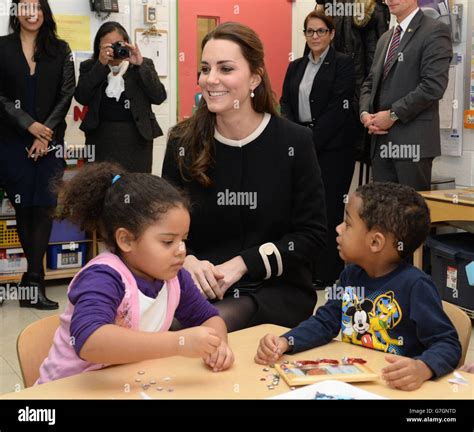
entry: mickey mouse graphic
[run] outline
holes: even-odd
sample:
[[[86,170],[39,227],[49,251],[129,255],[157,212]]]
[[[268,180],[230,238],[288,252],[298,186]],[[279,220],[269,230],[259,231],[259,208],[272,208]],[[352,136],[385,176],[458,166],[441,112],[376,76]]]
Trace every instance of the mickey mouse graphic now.
[[[372,338],[372,335],[368,331],[370,328],[370,320],[369,313],[373,308],[373,302],[369,299],[365,299],[360,303],[355,303],[346,310],[346,315],[351,317],[352,323],[352,327],[354,331],[352,334],[352,343],[374,349]]]

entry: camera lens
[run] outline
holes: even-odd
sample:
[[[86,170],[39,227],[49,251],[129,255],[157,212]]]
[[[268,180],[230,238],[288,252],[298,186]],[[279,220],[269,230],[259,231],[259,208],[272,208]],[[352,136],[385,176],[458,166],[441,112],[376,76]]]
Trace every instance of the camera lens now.
[[[112,45],[114,57],[116,59],[121,59],[128,58],[129,56],[129,49],[121,42],[117,42]]]

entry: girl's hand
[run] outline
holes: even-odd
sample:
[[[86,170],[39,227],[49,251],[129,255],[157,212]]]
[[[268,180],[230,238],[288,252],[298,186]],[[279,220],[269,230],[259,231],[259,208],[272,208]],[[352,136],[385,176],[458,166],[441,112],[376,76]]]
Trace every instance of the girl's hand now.
[[[256,356],[255,355],[254,361],[259,364],[266,365],[276,362],[289,348],[289,344],[286,338],[277,336],[272,334],[266,334],[260,341]]]
[[[213,354],[209,355],[204,358],[204,362],[215,372],[219,372],[227,369],[231,367],[234,362],[234,355],[232,351],[228,345],[225,341],[221,341],[221,343],[217,349]]]
[[[204,358],[215,353],[221,343],[221,339],[218,335],[215,329],[203,326],[199,326],[183,330],[176,332],[178,336],[178,344],[177,355],[181,355],[187,357],[199,357]]]
[[[463,371],[470,373],[474,373],[474,362],[470,364],[466,364],[461,367],[460,370]]]
[[[48,152],[48,144],[38,139],[35,139],[28,153],[28,158],[33,158],[34,156],[34,161],[36,162],[40,156],[41,157],[46,156]]]
[[[185,258],[184,267],[191,275],[198,288],[202,293],[204,297],[211,299],[221,296],[220,292],[221,290],[218,281],[224,278],[224,276],[211,262],[204,260],[203,261],[199,260],[193,255],[189,255]]]
[[[237,256],[226,262],[216,266],[216,269],[225,276],[219,281],[220,291],[220,296],[217,297],[220,299],[222,299],[226,291],[233,285],[237,282],[246,274],[248,270],[246,265],[241,256]]]
[[[110,44],[103,44],[101,47],[99,54],[99,60],[101,64],[105,66],[109,64],[110,61],[114,60],[113,53],[112,44],[108,43]]]
[[[49,141],[53,140],[53,134],[54,134],[53,130],[52,130],[46,126],[38,122],[34,122],[33,124],[29,126],[27,130],[31,134],[39,140],[40,140],[47,145]]]
[[[129,62],[134,65],[139,66],[143,63],[143,58],[139,48],[136,44],[125,43],[125,45],[130,51],[130,55],[128,59]]]

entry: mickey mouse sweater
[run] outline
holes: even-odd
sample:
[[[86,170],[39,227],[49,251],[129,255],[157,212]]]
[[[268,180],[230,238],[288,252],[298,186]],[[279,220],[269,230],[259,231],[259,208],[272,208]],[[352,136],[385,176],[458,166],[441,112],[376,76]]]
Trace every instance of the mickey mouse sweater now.
[[[401,263],[395,270],[381,277],[371,279],[361,267],[352,264],[347,266],[340,276],[340,286],[335,286],[327,291],[329,301],[317,310],[316,314],[282,336],[289,341],[291,353],[296,353],[329,343],[341,331],[343,341],[394,354],[422,360],[433,372],[435,378],[449,373],[457,366],[461,356],[461,348],[456,330],[443,310],[440,295],[431,278],[423,272],[409,264]]]

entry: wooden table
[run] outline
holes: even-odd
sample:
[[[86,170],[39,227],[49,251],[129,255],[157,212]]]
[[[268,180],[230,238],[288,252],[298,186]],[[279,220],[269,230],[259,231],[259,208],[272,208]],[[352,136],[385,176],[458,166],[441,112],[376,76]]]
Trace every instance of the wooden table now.
[[[462,194],[474,193],[474,187],[467,189],[456,189],[419,192],[424,198],[430,210],[432,224],[443,222],[456,221],[474,221],[474,200],[464,199]],[[423,260],[422,245],[413,254],[414,265],[421,269],[423,264]]]
[[[267,333],[281,334],[288,329],[272,325],[262,325],[229,334],[229,340],[235,354],[236,360],[232,368],[226,372],[214,373],[206,368],[200,359],[193,359],[178,357],[146,361],[132,364],[115,366],[97,371],[88,372],[30,388],[17,392],[2,395],[2,399],[115,399],[142,398],[141,391],[155,399],[256,399],[267,398],[290,390],[282,378],[274,390],[267,389],[267,383],[259,380],[270,373],[263,371],[263,366],[256,364],[253,360],[260,338]],[[360,388],[388,398],[407,399],[472,399],[474,395],[474,375],[463,372],[463,376],[470,382],[469,386],[451,384],[447,381],[452,375],[424,383],[420,389],[411,393],[388,388],[381,379],[368,383],[354,384]],[[284,356],[281,361],[286,360],[325,358],[361,357],[366,359],[372,370],[378,373],[386,365],[384,353],[336,341],[325,346],[292,356]],[[141,385],[153,379],[157,382],[144,392]],[[156,390],[157,386],[164,387],[162,392]],[[144,375],[139,375],[137,371],[145,371]],[[137,378],[141,379],[141,383],[134,382]],[[163,381],[168,376],[171,381]],[[171,387],[173,392],[166,391]]]

